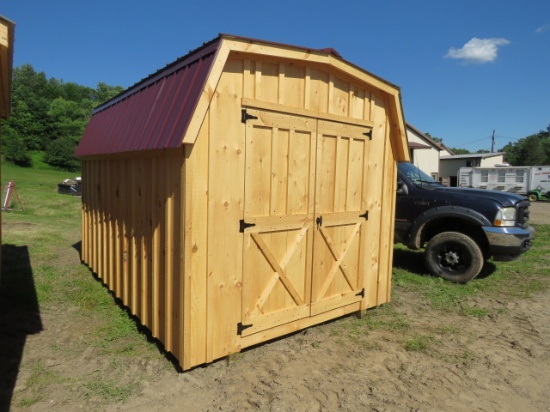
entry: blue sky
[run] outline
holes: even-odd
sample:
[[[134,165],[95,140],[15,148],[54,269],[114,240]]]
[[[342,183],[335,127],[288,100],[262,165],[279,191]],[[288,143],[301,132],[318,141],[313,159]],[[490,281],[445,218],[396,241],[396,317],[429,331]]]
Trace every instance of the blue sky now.
[[[16,22],[14,66],[28,63],[49,77],[94,87],[100,82],[127,87],[222,33],[226,33],[313,48],[334,47],[346,60],[401,87],[405,119],[417,129],[443,139],[446,146],[465,148],[471,151],[491,148],[491,134],[495,130],[497,148],[544,129],[550,124],[550,1],[546,0],[415,0],[338,0],[250,1],[120,0],[1,0],[0,14]]]

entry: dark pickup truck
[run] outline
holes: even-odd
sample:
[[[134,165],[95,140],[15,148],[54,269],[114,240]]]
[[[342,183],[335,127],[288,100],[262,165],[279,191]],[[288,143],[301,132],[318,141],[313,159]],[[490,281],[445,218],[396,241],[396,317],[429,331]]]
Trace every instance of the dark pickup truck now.
[[[530,202],[523,197],[510,193],[485,190],[446,187],[435,181],[411,163],[404,162],[398,164],[398,174],[395,231],[395,242],[404,244],[411,249],[425,248],[425,264],[430,273],[448,280],[459,283],[465,283],[474,278],[480,273],[486,260],[492,257],[496,261],[507,261],[516,259],[530,248],[535,230],[528,224]]]

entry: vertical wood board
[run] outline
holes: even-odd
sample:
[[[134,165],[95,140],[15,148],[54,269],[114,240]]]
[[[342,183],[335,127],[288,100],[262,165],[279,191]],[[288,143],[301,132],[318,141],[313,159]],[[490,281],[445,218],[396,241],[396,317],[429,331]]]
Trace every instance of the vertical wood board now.
[[[219,82],[217,92],[212,101],[210,111],[210,135],[216,138],[210,140],[209,155],[208,185],[209,189],[208,208],[208,279],[207,360],[216,359],[238,351],[240,347],[236,330],[241,318],[242,254],[242,236],[239,232],[239,221],[243,215],[244,177],[244,126],[240,121],[240,96],[242,96],[243,83],[242,79],[243,61],[229,60]]]

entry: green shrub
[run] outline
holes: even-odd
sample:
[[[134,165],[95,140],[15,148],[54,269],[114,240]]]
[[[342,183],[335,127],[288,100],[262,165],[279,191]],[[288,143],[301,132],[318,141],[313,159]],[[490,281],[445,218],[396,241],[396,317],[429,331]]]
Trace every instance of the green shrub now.
[[[66,170],[72,171],[80,169],[80,160],[74,157],[74,153],[77,145],[76,141],[68,137],[61,137],[48,144],[44,157],[44,161],[50,165],[56,167]]]
[[[7,135],[3,137],[3,152],[5,160],[19,166],[26,167],[32,166],[31,158],[28,150],[23,140],[17,136],[11,136]]]

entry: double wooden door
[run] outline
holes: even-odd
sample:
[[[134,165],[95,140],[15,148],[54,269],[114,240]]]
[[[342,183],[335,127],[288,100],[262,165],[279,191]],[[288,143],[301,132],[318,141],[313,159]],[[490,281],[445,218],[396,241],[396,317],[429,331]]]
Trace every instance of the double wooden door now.
[[[246,157],[244,212],[240,230],[244,233],[242,320],[239,333],[244,336],[360,301],[364,295],[363,283],[364,263],[362,256],[365,227],[368,217],[366,201],[366,181],[368,146],[367,128],[363,126],[273,112],[248,109],[246,124]]]

